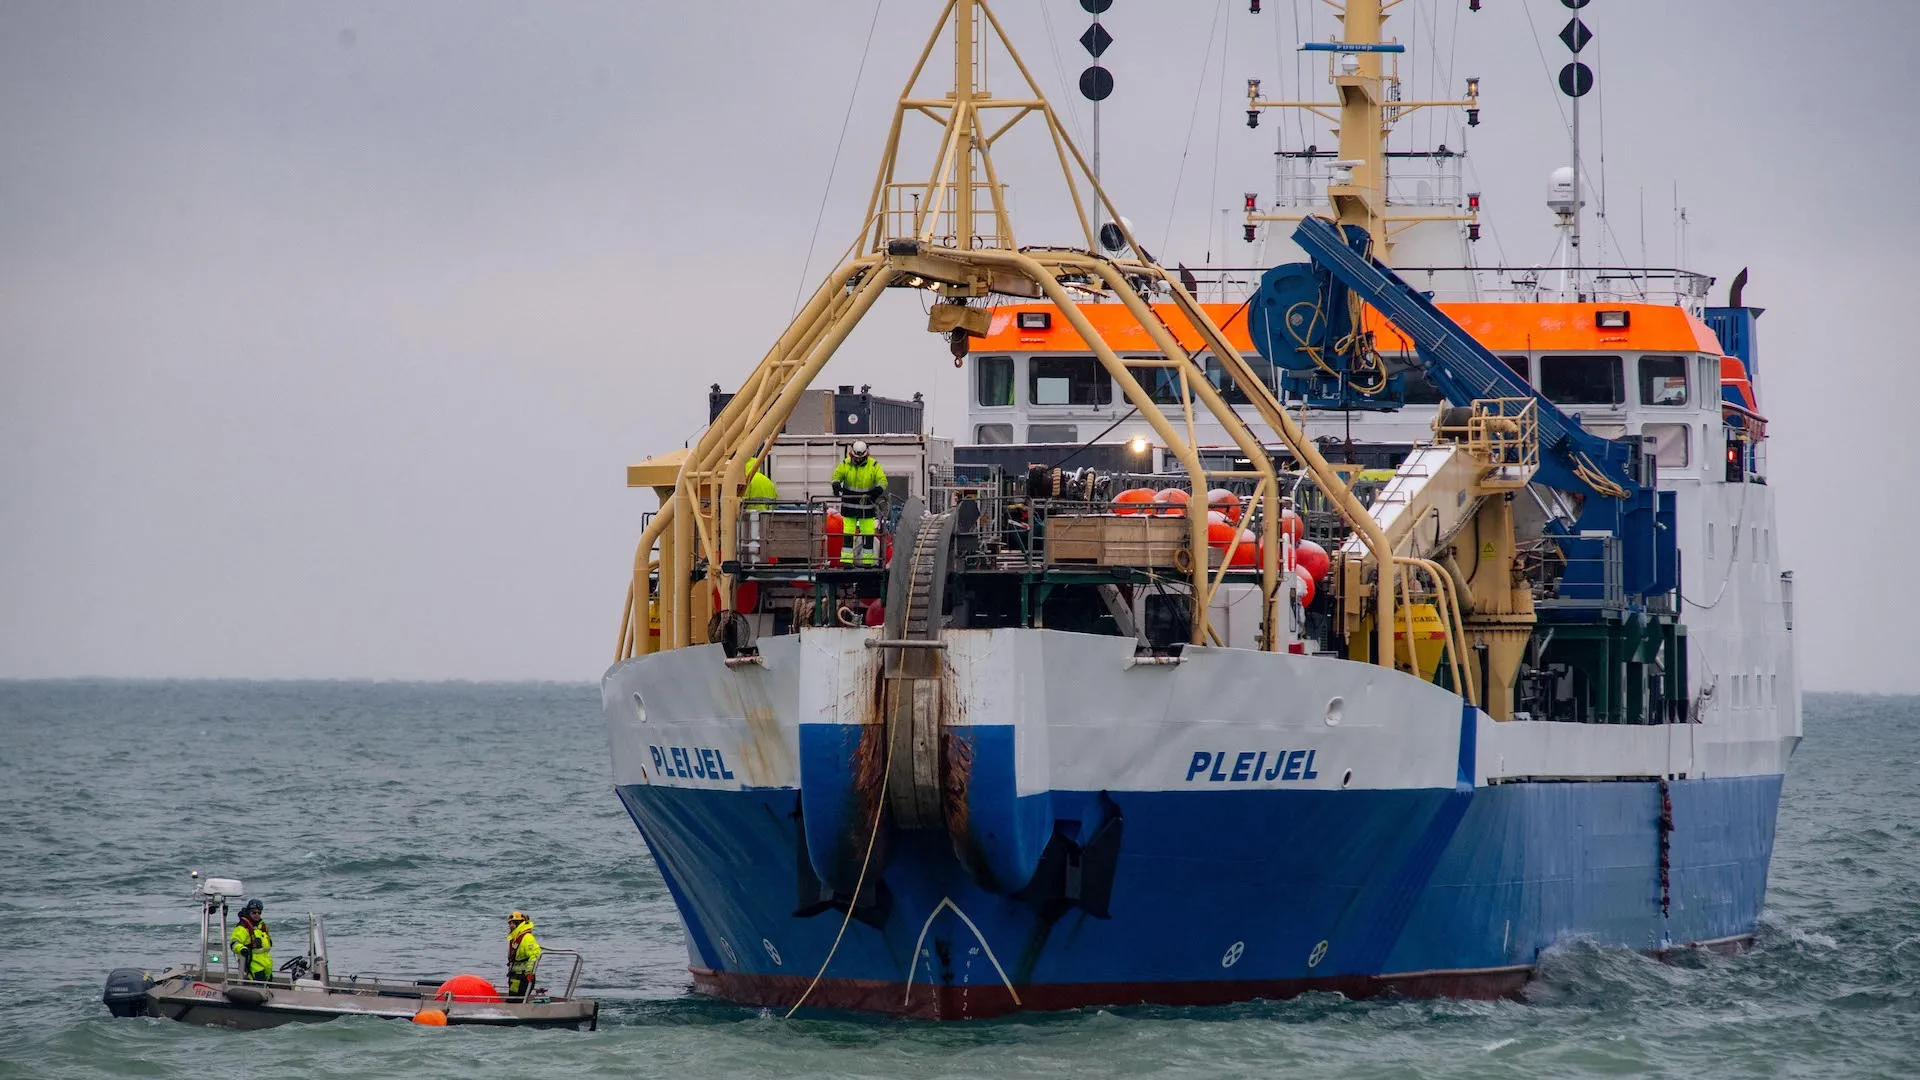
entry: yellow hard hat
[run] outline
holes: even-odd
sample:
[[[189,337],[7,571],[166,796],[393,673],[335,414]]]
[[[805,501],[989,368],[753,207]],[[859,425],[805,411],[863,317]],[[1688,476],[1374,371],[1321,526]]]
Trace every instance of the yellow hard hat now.
[[[530,921],[525,914],[515,909],[507,916],[507,920],[510,925],[517,924],[523,922]]]

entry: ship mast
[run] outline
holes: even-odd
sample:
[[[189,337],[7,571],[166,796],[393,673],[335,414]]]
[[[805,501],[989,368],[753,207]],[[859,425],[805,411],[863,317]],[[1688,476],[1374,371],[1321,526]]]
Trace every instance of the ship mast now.
[[[1199,492],[1217,477],[1252,480],[1261,521],[1279,523],[1282,482],[1256,432],[1208,379],[1189,377],[1197,362],[1172,329],[1182,322],[1239,386],[1259,388],[1248,405],[1313,476],[1382,567],[1393,565],[1386,535],[1225,334],[1174,275],[1144,253],[984,0],[948,0],[901,93],[861,230],[842,263],[825,281],[696,443],[671,459],[633,467],[643,476],[661,475],[662,506],[636,547],[631,586],[617,656],[649,653],[648,612],[658,605],[663,649],[706,643],[718,619],[733,608],[746,462],[765,453],[809,385],[882,293],[894,288],[935,293],[927,328],[947,336],[956,356],[964,355],[970,338],[988,334],[991,296],[1045,299],[1076,332]],[[1027,116],[1039,119],[1060,166],[1084,247],[1024,247],[1016,242],[992,151],[998,140]],[[1097,296],[1117,301],[1159,354],[1119,356],[1080,310],[1080,300]],[[925,180],[898,181],[902,127],[909,116],[929,118],[941,126],[937,152]],[[1279,544],[1266,544],[1259,553],[1264,648],[1275,650],[1281,637]],[[1208,469],[1192,436],[1196,412],[1217,419],[1249,468]],[[1190,570],[1191,642],[1207,641],[1209,606],[1227,571],[1200,558]],[[1393,666],[1396,589],[1393,573],[1377,575],[1376,663]],[[937,96],[918,92],[920,77],[949,24],[954,41],[953,88]],[[1024,85],[1011,97],[996,96],[985,85],[985,45],[996,41]],[[1133,373],[1143,365],[1179,372],[1179,401],[1163,408]],[[1207,551],[1207,520],[1190,515],[1188,551]],[[1109,225],[1122,241],[1106,256],[1097,237]],[[1163,314],[1146,302],[1156,292],[1169,300]]]
[[[1471,199],[1464,213],[1401,213],[1388,210],[1388,138],[1395,123],[1413,111],[1430,107],[1460,107],[1466,109],[1468,126],[1478,125],[1478,78],[1466,78],[1466,97],[1456,100],[1409,101],[1398,99],[1397,57],[1406,47],[1383,36],[1388,11],[1401,0],[1348,0],[1336,5],[1343,32],[1336,41],[1301,43],[1300,51],[1330,54],[1329,79],[1335,90],[1335,102],[1262,100],[1259,79],[1248,79],[1248,126],[1257,128],[1260,109],[1302,109],[1337,127],[1339,157],[1333,161],[1326,185],[1328,208],[1314,215],[1366,230],[1371,240],[1372,254],[1389,265],[1394,235],[1419,221],[1461,221],[1470,223],[1470,235],[1477,234],[1477,207]],[[1253,239],[1255,227],[1262,222],[1297,221],[1309,212],[1258,212],[1253,194],[1248,196],[1246,210],[1247,240]],[[1385,61],[1390,55],[1397,59],[1390,67]]]

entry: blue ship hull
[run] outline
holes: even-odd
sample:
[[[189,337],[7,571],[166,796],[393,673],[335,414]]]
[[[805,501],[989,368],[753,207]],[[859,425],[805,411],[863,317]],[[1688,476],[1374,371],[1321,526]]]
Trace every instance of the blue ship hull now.
[[[936,1018],[990,1017],[1020,1010],[1132,1004],[1208,1004],[1319,991],[1493,997],[1518,991],[1547,947],[1571,937],[1649,952],[1689,946],[1738,947],[1753,935],[1764,897],[1782,776],[1770,774],[1703,779],[1499,783],[1474,787],[1331,790],[1052,791],[1050,814],[1062,839],[1084,846],[1102,824],[1121,823],[1107,896],[1094,899],[985,891],[944,832],[882,831],[850,921],[845,900],[828,904],[809,864],[798,789],[790,787],[702,788],[627,783],[616,788],[651,850],[684,919],[696,989],[756,1006],[846,1008]]]

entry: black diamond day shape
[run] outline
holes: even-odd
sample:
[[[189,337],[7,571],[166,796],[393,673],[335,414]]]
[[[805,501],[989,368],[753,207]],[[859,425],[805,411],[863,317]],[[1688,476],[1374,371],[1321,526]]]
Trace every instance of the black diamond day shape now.
[[[1592,35],[1579,18],[1575,15],[1563,29],[1558,36],[1573,54],[1578,54],[1591,39]]]
[[[1109,32],[1099,23],[1094,23],[1089,28],[1079,39],[1084,48],[1096,59],[1102,56],[1107,49],[1112,43],[1113,39]]]

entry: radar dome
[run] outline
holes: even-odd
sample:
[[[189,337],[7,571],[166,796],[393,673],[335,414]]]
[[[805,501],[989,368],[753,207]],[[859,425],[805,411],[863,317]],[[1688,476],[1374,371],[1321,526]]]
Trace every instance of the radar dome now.
[[[1554,170],[1550,176],[1547,204],[1554,213],[1570,215],[1574,212],[1574,169],[1570,166],[1563,166]]]

